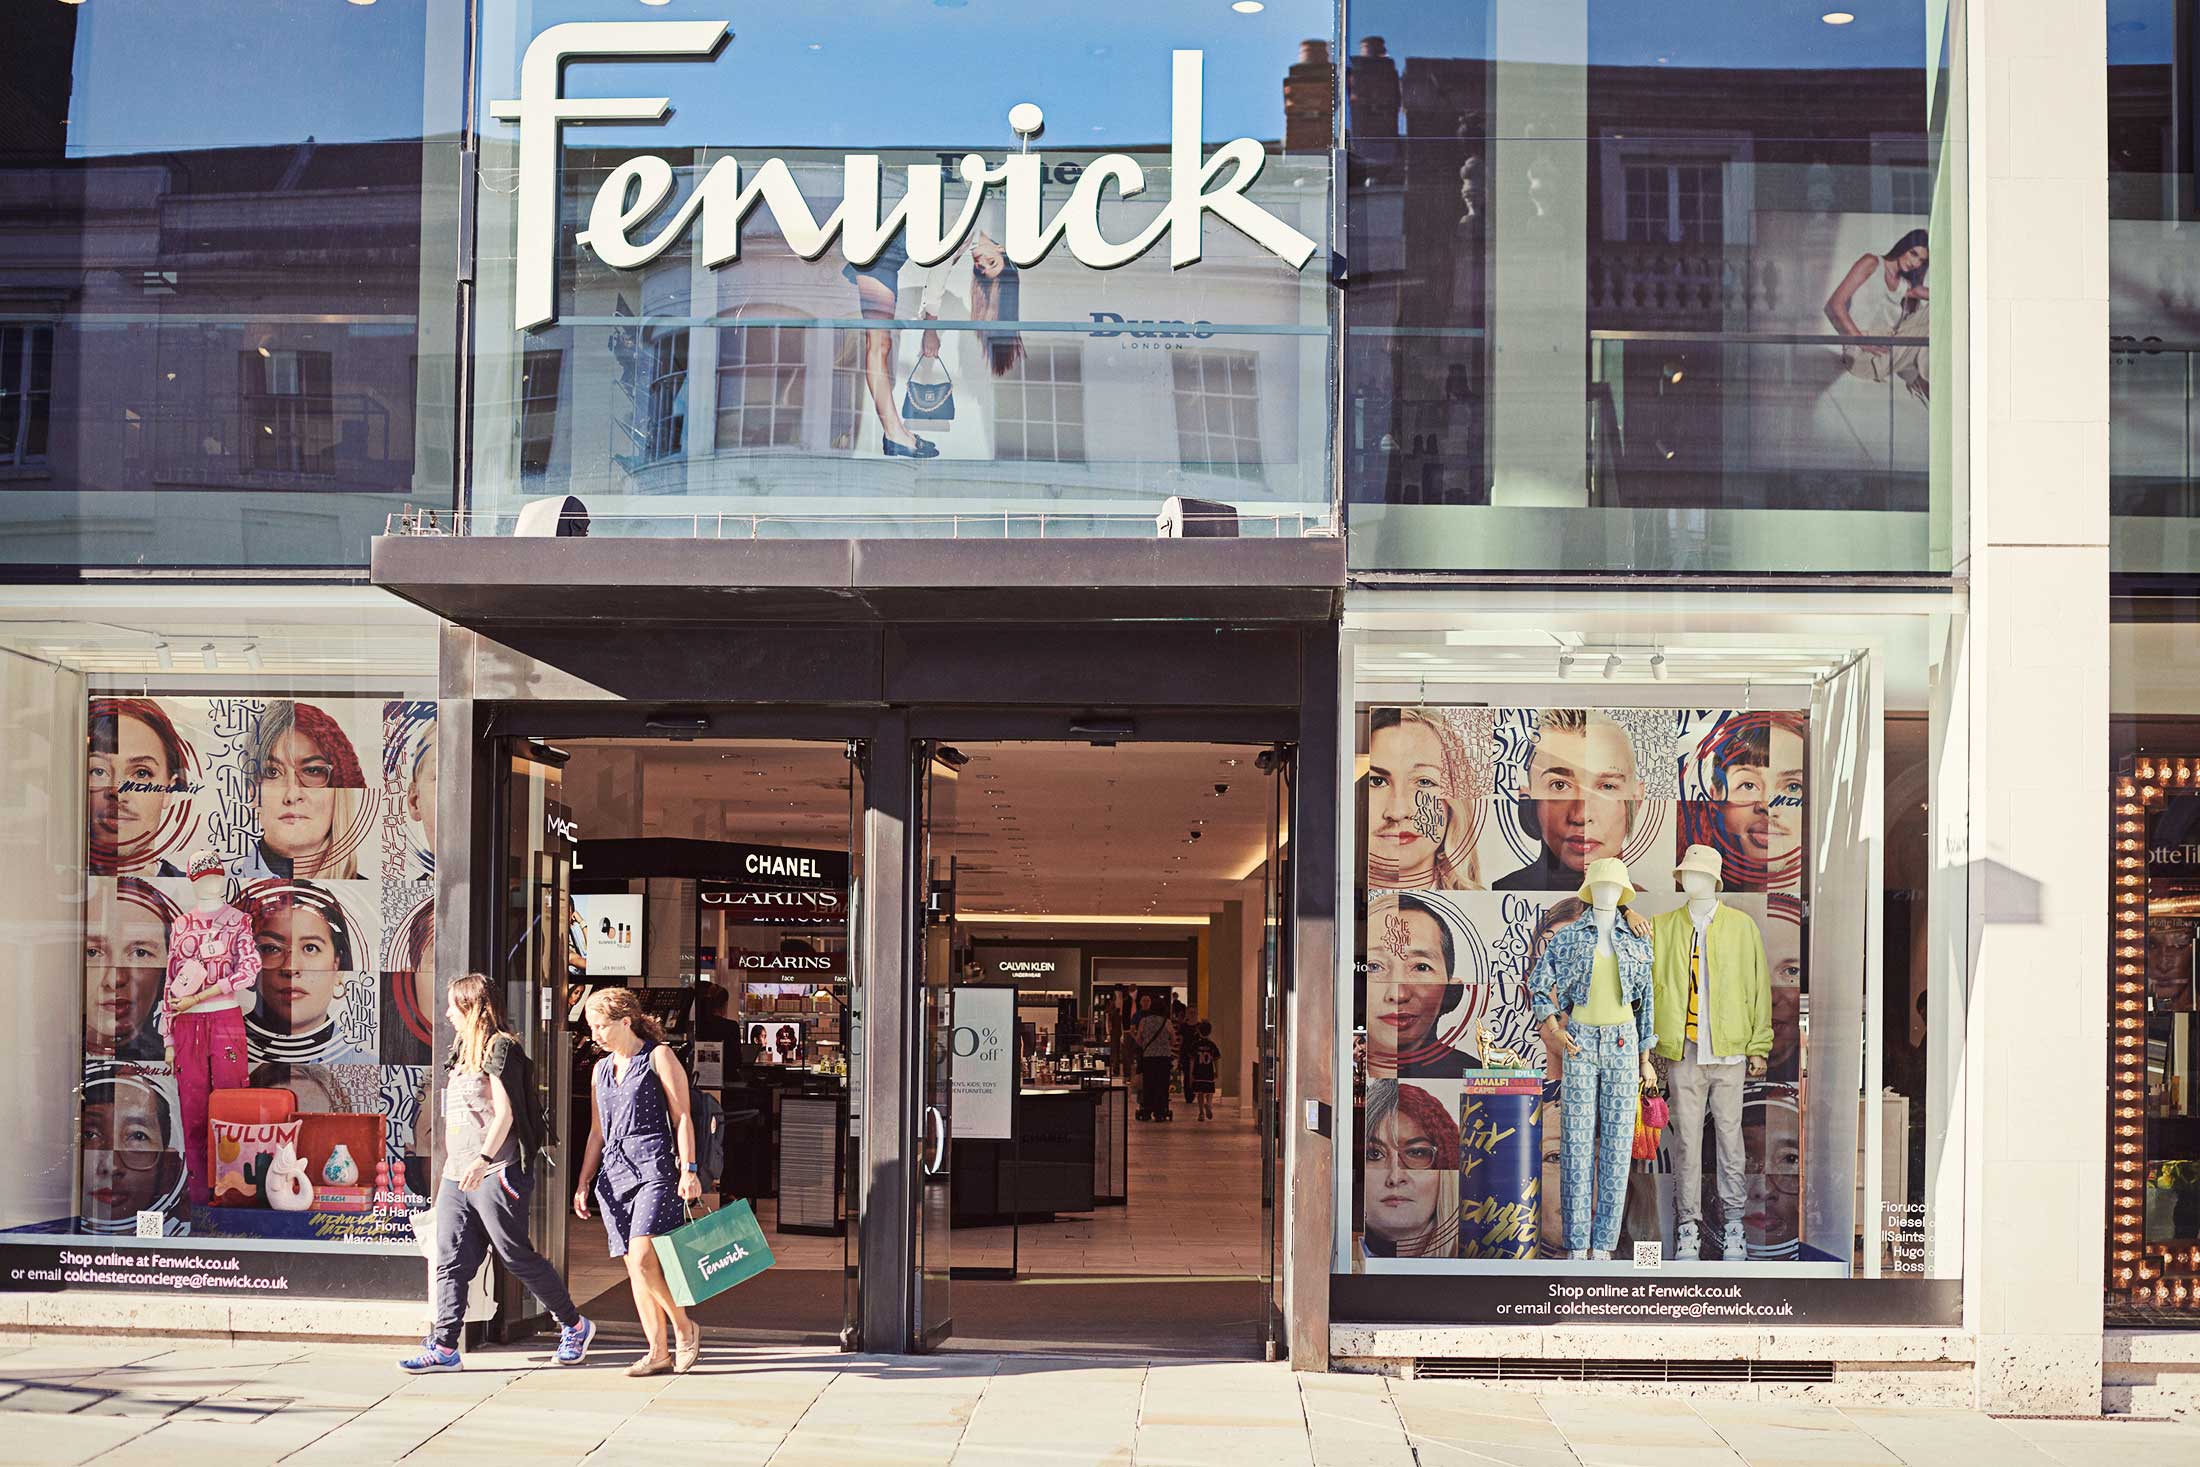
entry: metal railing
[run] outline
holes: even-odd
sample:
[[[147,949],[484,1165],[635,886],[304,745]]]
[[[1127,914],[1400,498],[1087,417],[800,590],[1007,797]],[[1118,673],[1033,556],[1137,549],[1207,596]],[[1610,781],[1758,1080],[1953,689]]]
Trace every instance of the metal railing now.
[[[1002,510],[998,511],[890,514],[774,514],[716,511],[674,514],[587,513],[584,533],[589,537],[738,540],[829,538],[1042,539],[1138,538],[1161,535],[1162,515]],[[520,519],[517,511],[453,511],[410,507],[387,516],[385,533],[395,536],[430,537],[512,536]],[[1338,534],[1332,513],[1278,512],[1180,516],[1182,525],[1207,527],[1207,534],[1234,524],[1237,538],[1268,539],[1331,538]]]

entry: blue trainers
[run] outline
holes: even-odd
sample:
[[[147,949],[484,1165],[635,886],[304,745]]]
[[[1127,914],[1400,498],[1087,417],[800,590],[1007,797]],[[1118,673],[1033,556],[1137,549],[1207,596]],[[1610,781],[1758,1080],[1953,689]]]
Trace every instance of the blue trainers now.
[[[578,1320],[574,1326],[560,1329],[559,1342],[553,1357],[558,1365],[577,1365],[584,1361],[597,1329],[591,1321],[584,1317]]]
[[[455,1349],[442,1347],[431,1339],[423,1341],[423,1351],[399,1362],[400,1370],[416,1375],[443,1371],[454,1371],[462,1369],[461,1354]]]

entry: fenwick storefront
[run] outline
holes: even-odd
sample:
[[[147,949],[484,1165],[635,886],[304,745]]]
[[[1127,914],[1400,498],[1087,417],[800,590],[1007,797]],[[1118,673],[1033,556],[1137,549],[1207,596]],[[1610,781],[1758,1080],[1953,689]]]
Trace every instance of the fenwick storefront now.
[[[1338,508],[1340,352],[1333,323],[1333,116],[1293,88],[1300,38],[1332,33],[1332,9],[1295,3],[1183,22],[1176,6],[1135,7],[1037,82],[1059,39],[1043,17],[965,19],[952,5],[891,36],[813,36],[809,18],[604,20],[604,5],[479,6],[478,112],[456,126],[469,209],[422,230],[460,245],[420,273],[458,280],[464,360],[421,354],[417,437],[456,463],[448,499],[423,493],[373,550],[373,582],[411,614],[411,661],[368,677],[311,654],[215,690],[176,673],[81,688],[52,743],[66,785],[85,750],[87,805],[56,817],[89,844],[82,1004],[87,1042],[40,1076],[38,1185],[5,1241],[12,1289],[384,1300],[391,1308],[342,1332],[415,1334],[423,1268],[409,1231],[439,1162],[427,1095],[448,1041],[432,1024],[450,974],[499,971],[535,1026],[559,994],[509,960],[547,882],[504,911],[516,867],[560,855],[556,825],[532,820],[514,863],[515,739],[783,739],[849,749],[860,769],[849,941],[869,1045],[852,1070],[853,1344],[889,1352],[941,1344],[923,1162],[948,1140],[924,941],[926,785],[942,742],[1220,740],[1268,747],[1289,782],[1272,958],[1280,995],[1260,1059],[1276,1221],[1267,1343],[1307,1368],[1579,1356],[1903,1359],[1962,1325],[1961,1031],[1964,910],[1935,859],[1966,811],[1944,666],[1960,663],[1947,597],[1825,593],[1743,611],[1710,596],[1349,590]],[[1752,966],[1735,1118],[1705,1150],[1699,1257],[1682,1259],[1672,1142],[1627,1170],[1574,1259],[1566,1212],[1631,1114],[1582,1109],[1559,1082],[1527,985],[1594,859],[1622,860],[1645,917],[1682,910],[1676,866],[1698,844],[1722,859],[1721,906]],[[309,1210],[223,1209],[190,1197],[183,1097],[148,1018],[204,842],[271,969],[306,975],[246,1029],[248,1079],[361,1133],[302,1142],[323,1173],[343,1143],[362,1172]],[[253,398],[311,398],[333,364],[274,337],[237,348]],[[1446,221],[1475,217],[1457,162],[1445,159]],[[1828,1347],[1824,1325],[1888,1332]],[[1464,371],[1422,385],[1456,406]],[[303,842],[284,800],[312,806]]]

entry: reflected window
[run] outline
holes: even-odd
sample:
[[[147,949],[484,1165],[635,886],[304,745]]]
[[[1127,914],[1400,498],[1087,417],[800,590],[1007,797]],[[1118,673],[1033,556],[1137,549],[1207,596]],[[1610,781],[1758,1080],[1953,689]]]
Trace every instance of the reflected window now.
[[[1625,168],[1626,237],[1630,242],[1714,244],[1723,241],[1723,199],[1722,170],[1714,164],[1664,162],[1633,162]]]
[[[1052,343],[1028,344],[1023,358],[997,388],[1000,414],[997,449],[1000,458],[1024,461],[1081,462],[1086,458],[1082,344]]]
[[[331,386],[331,356],[327,352],[282,350],[260,347],[239,353],[247,465],[257,471],[320,475],[334,474],[336,451],[335,414]]]
[[[521,469],[524,474],[541,474],[547,471],[553,452],[563,366],[563,351],[554,349],[529,350],[524,357],[521,388]]]
[[[801,446],[806,377],[804,329],[778,326],[723,327],[719,333],[716,445],[719,450]],[[760,308],[758,315],[781,316],[795,314],[777,307]]]
[[[0,467],[31,467],[46,463],[52,383],[53,331],[50,325],[12,324],[0,326]]]
[[[1258,360],[1253,352],[1226,350],[1185,350],[1172,355],[1177,413],[1179,457],[1184,466],[1220,474],[1259,477],[1262,460],[1259,424]]]
[[[684,453],[687,404],[687,372],[689,333],[685,328],[663,330],[652,328],[644,332],[643,345],[647,376],[643,422],[639,425],[645,462],[655,462]]]
[[[1479,0],[1443,7],[1365,0],[1350,14],[1353,99],[1346,135],[1343,454],[1353,562],[1367,568],[1718,572],[1947,571],[1950,553],[1931,529],[1957,511],[1959,485],[1935,470],[1931,444],[1950,430],[1951,393],[1932,393],[1933,295],[1948,301],[1952,252],[1932,250],[1933,217],[1959,211],[1942,130],[1965,109],[1940,58],[1959,41],[1944,10],[1902,0],[1834,36],[1818,14],[1731,3],[1653,12],[1620,0],[1585,0],[1558,26],[1531,0]]]

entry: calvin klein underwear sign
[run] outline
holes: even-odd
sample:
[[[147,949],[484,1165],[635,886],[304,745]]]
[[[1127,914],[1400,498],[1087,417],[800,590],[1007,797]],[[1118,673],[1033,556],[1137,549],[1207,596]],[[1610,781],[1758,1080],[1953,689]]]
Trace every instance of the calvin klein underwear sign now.
[[[767,158],[744,185],[739,160],[719,157],[655,237],[638,242],[629,236],[670,198],[676,181],[671,163],[651,154],[628,159],[603,179],[579,239],[613,270],[637,270],[662,254],[701,216],[700,262],[714,269],[739,259],[743,222],[760,201],[795,255],[816,261],[839,239],[844,260],[859,267],[875,261],[895,234],[902,234],[911,262],[926,267],[948,259],[963,245],[992,186],[1003,187],[1006,255],[1020,268],[1037,264],[1060,242],[1083,264],[1104,270],[1128,264],[1168,235],[1173,269],[1202,259],[1204,218],[1210,212],[1298,270],[1315,253],[1316,242],[1244,196],[1266,159],[1258,141],[1239,137],[1203,157],[1203,52],[1173,52],[1169,195],[1150,224],[1128,241],[1111,241],[1100,232],[1100,204],[1111,183],[1120,199],[1138,197],[1146,187],[1144,169],[1127,154],[1104,154],[1085,163],[1065,204],[1050,222],[1040,218],[1046,166],[1040,153],[1014,154],[995,167],[978,153],[965,154],[956,170],[966,192],[951,221],[945,217],[945,168],[936,164],[909,164],[904,196],[883,208],[882,162],[875,154],[844,157],[842,203],[818,222],[784,159]],[[557,159],[562,125],[567,122],[659,122],[671,108],[670,97],[579,98],[562,95],[563,63],[575,57],[708,58],[727,36],[729,21],[559,23],[533,38],[521,63],[520,98],[489,103],[490,114],[519,128],[513,324],[522,331],[555,322],[555,251],[558,240]]]
[[[981,947],[974,954],[980,966],[981,982],[988,984],[1011,984],[1030,989],[1076,991],[1082,968],[1082,951],[1074,947]]]

